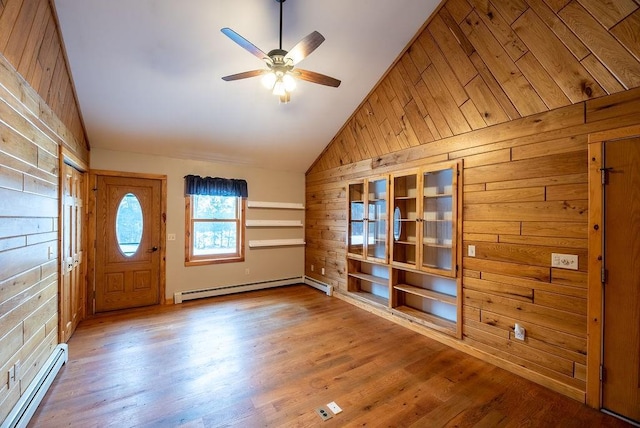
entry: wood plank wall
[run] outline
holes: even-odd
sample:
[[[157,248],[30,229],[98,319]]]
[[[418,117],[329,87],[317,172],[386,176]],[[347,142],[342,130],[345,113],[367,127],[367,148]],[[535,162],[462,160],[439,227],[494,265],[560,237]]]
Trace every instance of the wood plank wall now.
[[[60,147],[74,157],[88,163],[87,144],[62,50],[55,19],[48,0],[2,0],[0,6],[0,125],[0,255],[0,422],[4,419],[21,396],[58,342],[58,236]],[[18,381],[9,388],[7,373],[15,364]]]
[[[464,159],[463,231],[465,255],[469,244],[476,245],[476,258],[463,258],[463,347],[495,361],[505,361],[529,377],[577,399],[584,400],[586,363],[587,211],[587,134],[640,123],[640,0],[447,0],[307,172],[306,197],[306,275],[335,286],[339,296],[346,290],[346,181],[447,159]],[[550,268],[551,252],[579,255],[579,271]],[[528,338],[525,343],[513,341],[513,326],[516,320],[526,326]],[[325,276],[318,274],[324,266]]]

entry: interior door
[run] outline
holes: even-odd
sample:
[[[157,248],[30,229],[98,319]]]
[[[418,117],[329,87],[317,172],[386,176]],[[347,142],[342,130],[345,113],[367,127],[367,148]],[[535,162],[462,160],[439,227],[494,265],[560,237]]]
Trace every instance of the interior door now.
[[[63,196],[62,205],[62,244],[61,270],[62,276],[60,298],[60,338],[62,342],[68,341],[83,316],[85,280],[84,245],[83,232],[85,227],[84,202],[85,173],[78,171],[67,163],[63,164],[62,185]]]
[[[161,193],[162,185],[161,180],[153,179],[98,175],[96,181],[96,220],[94,308],[95,313],[158,304],[160,300],[160,270],[161,253],[159,249],[161,242]]]
[[[602,387],[602,402],[603,408],[633,420],[640,421],[640,163],[640,137],[604,142],[604,163],[607,177],[604,189],[605,200],[604,209],[604,240],[605,266],[607,278],[604,288],[603,356],[606,373]]]

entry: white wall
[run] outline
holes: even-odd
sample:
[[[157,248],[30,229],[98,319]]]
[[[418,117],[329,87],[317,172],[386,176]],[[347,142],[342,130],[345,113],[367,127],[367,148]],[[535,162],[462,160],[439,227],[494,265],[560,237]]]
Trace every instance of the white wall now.
[[[250,249],[247,242],[252,239],[304,238],[304,228],[247,228],[245,239],[245,261],[240,263],[230,263],[184,267],[185,222],[184,176],[190,174],[206,176],[242,179],[248,180],[249,201],[262,201],[304,203],[305,193],[305,173],[283,172],[238,165],[163,157],[93,148],[91,152],[91,169],[167,175],[167,234],[176,234],[176,241],[166,241],[166,298],[172,299],[175,292],[304,276],[304,247],[261,248]],[[304,210],[280,210],[247,208],[246,219],[269,219],[304,220]]]

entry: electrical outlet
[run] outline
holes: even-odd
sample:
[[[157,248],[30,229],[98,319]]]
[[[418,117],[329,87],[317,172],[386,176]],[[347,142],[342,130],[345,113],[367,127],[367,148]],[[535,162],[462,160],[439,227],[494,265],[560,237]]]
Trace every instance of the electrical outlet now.
[[[476,250],[475,245],[468,245],[468,256],[471,257],[475,257],[476,253]]]
[[[321,274],[324,275],[325,275],[325,268],[323,268],[325,267],[321,268]]]
[[[335,401],[328,403],[327,406],[334,414],[338,414],[342,412],[342,409],[337,405]]]
[[[251,269],[247,268],[245,270],[245,275],[250,275],[250,270]]]
[[[514,327],[514,331],[515,337],[516,339],[524,341],[525,339],[526,332],[524,327],[517,323],[516,323]]]
[[[332,418],[332,416],[329,412],[325,407],[320,407],[316,409],[316,413],[321,417],[323,421],[325,421]]]
[[[312,263],[310,267],[311,272],[314,272],[314,266]]]
[[[578,270],[578,256],[576,255],[552,253],[551,265],[552,267],[568,269],[574,270]]]

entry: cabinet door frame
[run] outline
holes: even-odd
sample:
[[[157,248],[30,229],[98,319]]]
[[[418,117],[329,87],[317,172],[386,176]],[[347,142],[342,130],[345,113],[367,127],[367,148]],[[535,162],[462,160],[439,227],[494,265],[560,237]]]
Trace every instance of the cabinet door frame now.
[[[389,188],[390,179],[389,175],[381,175],[353,181],[347,183],[347,209],[348,215],[347,224],[346,247],[348,257],[372,261],[385,264],[389,262],[389,205],[390,186]],[[370,223],[369,225],[370,183],[385,180],[385,196],[386,200],[384,216],[386,223],[384,231],[386,240],[383,258],[370,255],[368,241],[369,231]],[[351,187],[355,185],[362,185],[362,200],[357,202],[362,202],[363,206],[363,218],[362,222],[363,234],[362,250],[361,254],[350,251],[351,227],[352,220],[351,215],[352,210],[351,205],[353,201],[351,198]]]
[[[421,219],[420,238],[419,243],[420,249],[419,253],[420,255],[418,269],[425,272],[454,278],[458,276],[460,259],[459,250],[461,243],[459,239],[461,236],[461,215],[459,215],[460,209],[461,193],[461,161],[456,160],[443,162],[423,167],[420,172],[420,193],[421,199],[419,204],[421,208],[420,215],[424,215],[424,199],[429,196],[424,194],[424,177],[426,173],[452,169],[451,196],[451,265],[450,269],[433,268],[424,265],[424,231],[424,223],[426,219]]]
[[[390,200],[394,206],[389,210],[395,212],[395,207],[398,206],[396,194],[396,181],[402,178],[414,176],[415,180],[415,189],[416,193],[415,197],[415,213],[416,217],[413,222],[415,227],[415,242],[414,247],[415,261],[411,263],[395,260],[395,247],[394,243],[395,239],[393,232],[394,226],[392,221],[389,222],[389,232],[390,264],[404,268],[417,269],[420,263],[421,257],[421,245],[417,245],[420,239],[421,231],[419,225],[420,213],[422,209],[421,203],[420,190],[421,186],[420,179],[422,173],[420,168],[404,170],[395,172],[391,175],[390,186],[391,195]],[[407,216],[401,224],[406,226],[411,221]],[[399,197],[407,200],[414,199],[414,197],[404,195]]]
[[[390,258],[390,263],[399,267],[419,270],[431,274],[455,278],[458,274],[461,257],[462,218],[461,214],[462,192],[462,160],[454,160],[435,163],[419,168],[399,171],[392,174],[390,189],[392,194],[390,199],[393,203],[394,208],[390,208],[390,212],[396,209],[396,180],[402,177],[415,176],[416,184],[416,209],[415,258],[415,263],[405,263],[394,259],[395,246],[392,242],[393,234],[393,226],[391,220],[389,226],[390,232],[389,236]],[[429,172],[442,171],[452,168],[452,203],[451,220],[452,224],[451,249],[451,270],[427,267],[423,265],[424,218],[422,218],[424,213],[424,175]]]

